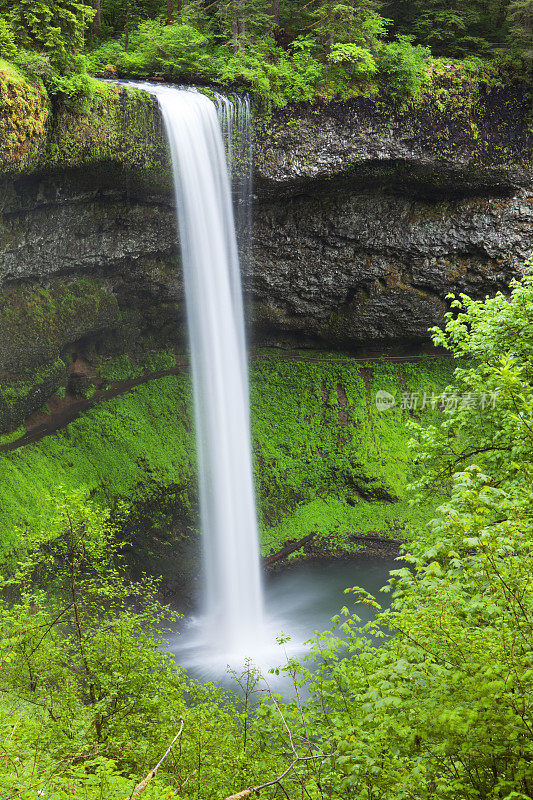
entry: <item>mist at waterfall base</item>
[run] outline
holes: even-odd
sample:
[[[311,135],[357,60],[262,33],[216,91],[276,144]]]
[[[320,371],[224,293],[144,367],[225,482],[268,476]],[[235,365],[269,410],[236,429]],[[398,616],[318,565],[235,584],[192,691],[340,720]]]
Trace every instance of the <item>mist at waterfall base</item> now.
[[[268,674],[269,669],[285,666],[287,656],[302,658],[310,651],[309,639],[318,631],[331,629],[331,619],[344,605],[361,618],[361,627],[376,615],[371,606],[355,603],[353,595],[344,593],[347,587],[359,586],[372,594],[384,609],[389,606],[391,595],[379,591],[386,585],[390,570],[405,566],[405,562],[399,562],[392,556],[380,557],[363,554],[348,560],[296,562],[283,570],[266,576],[264,583],[265,607],[268,613],[263,634],[265,638],[261,649],[249,654],[253,662],[278,693],[291,695],[291,680],[283,674],[279,676]],[[244,658],[228,660],[223,651],[208,658],[201,636],[202,624],[201,614],[190,613],[180,621],[176,635],[170,638],[169,645],[177,663],[186,668],[191,676],[203,680],[214,680],[230,689],[235,689],[234,681],[227,671],[228,665],[238,673],[244,667]],[[280,636],[290,638],[283,646],[276,643]]]

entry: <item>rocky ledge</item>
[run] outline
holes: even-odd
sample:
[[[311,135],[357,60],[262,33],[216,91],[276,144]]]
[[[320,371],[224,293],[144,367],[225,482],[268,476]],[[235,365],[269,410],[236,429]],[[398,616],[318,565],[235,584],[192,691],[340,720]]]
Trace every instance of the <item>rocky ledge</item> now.
[[[448,292],[465,291],[478,297],[507,287],[533,250],[532,162],[527,99],[519,87],[489,91],[451,74],[440,75],[419,99],[403,106],[361,97],[346,103],[274,113],[257,112],[253,263],[245,264],[243,276],[256,342],[354,350],[417,349],[428,342],[427,328],[442,321]],[[92,369],[108,356],[174,345],[184,328],[183,299],[166,144],[156,103],[142,92],[101,85],[83,114],[51,108],[38,92],[0,71],[3,138],[0,213],[0,430],[11,430],[59,388]],[[32,127],[27,121],[33,112],[38,120]],[[24,107],[25,122],[15,126]]]

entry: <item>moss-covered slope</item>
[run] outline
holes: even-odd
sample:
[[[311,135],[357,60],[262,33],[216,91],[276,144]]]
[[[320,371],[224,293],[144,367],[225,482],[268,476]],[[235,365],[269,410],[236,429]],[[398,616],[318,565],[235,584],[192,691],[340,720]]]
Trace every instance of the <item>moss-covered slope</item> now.
[[[47,125],[50,114],[50,105],[44,88],[29,83],[18,70],[6,61],[0,58],[0,164],[5,171],[19,171],[31,168],[35,164],[46,138]]]
[[[411,471],[407,450],[408,431],[405,420],[421,412],[401,408],[402,393],[420,398],[442,391],[450,376],[451,361],[438,357],[400,365],[382,362],[363,364],[336,356],[312,361],[263,356],[252,365],[252,412],[256,473],[265,551],[312,531],[331,538],[332,547],[351,533],[359,531],[389,530],[402,525],[411,514],[402,500]],[[0,455],[0,515],[2,519],[1,543],[4,554],[16,544],[26,527],[35,525],[41,515],[48,515],[60,486],[67,490],[81,488],[104,505],[113,505],[117,500],[140,501],[162,487],[181,493],[187,504],[195,505],[195,454],[189,377],[184,374],[152,380],[117,399],[98,405],[55,435],[46,436],[39,443]],[[375,400],[377,390],[389,391],[398,401],[393,408],[379,412]],[[439,415],[439,410],[426,410],[422,414]]]

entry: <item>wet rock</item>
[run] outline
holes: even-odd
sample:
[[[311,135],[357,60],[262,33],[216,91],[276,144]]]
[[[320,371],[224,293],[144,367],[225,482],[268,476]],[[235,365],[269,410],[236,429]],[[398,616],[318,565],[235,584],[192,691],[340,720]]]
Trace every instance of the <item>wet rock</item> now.
[[[519,275],[533,248],[533,184],[531,168],[531,138],[525,121],[527,99],[515,90],[455,95],[449,86],[443,97],[432,94],[404,108],[366,99],[257,117],[253,263],[243,265],[243,282],[256,343],[360,350],[423,346],[429,342],[428,328],[443,321],[448,292],[466,292],[478,298],[507,288],[511,278]],[[42,374],[74,348],[91,360],[93,354],[130,352],[143,343],[164,347],[185,341],[185,313],[173,197],[164,160],[164,143],[156,106],[137,97],[132,118],[142,129],[143,153],[130,150],[130,139],[119,137],[86,151],[74,118],[61,120],[77,143],[75,149],[61,149],[61,158],[14,176],[4,175],[0,195],[0,290],[7,299],[0,314],[2,387],[19,387],[3,418],[15,424],[21,409],[43,402],[43,386],[56,387],[59,374],[66,376],[65,363],[38,384],[30,376]],[[116,93],[116,102],[126,103],[124,94]]]

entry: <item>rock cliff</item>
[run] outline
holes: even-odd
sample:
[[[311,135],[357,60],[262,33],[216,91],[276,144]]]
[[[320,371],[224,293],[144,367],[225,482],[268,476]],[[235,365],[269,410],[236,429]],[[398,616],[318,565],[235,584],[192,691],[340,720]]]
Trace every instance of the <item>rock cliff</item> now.
[[[254,258],[243,276],[257,343],[350,349],[418,348],[428,342],[427,328],[442,321],[448,291],[464,291],[479,296],[505,288],[533,250],[531,140],[526,123],[527,101],[518,88],[492,91],[461,84],[446,75],[415,102],[403,107],[361,97],[348,103],[281,114],[259,113],[256,120],[255,157]],[[11,150],[0,155],[3,174],[0,207],[0,430],[11,430],[76,373],[81,359],[90,373],[106,356],[173,345],[184,331],[184,312],[173,204],[164,137],[154,100],[140,92],[103,86],[82,116],[40,105],[41,127],[25,126],[16,142],[23,159]],[[21,86],[12,83],[9,96],[16,98]]]

